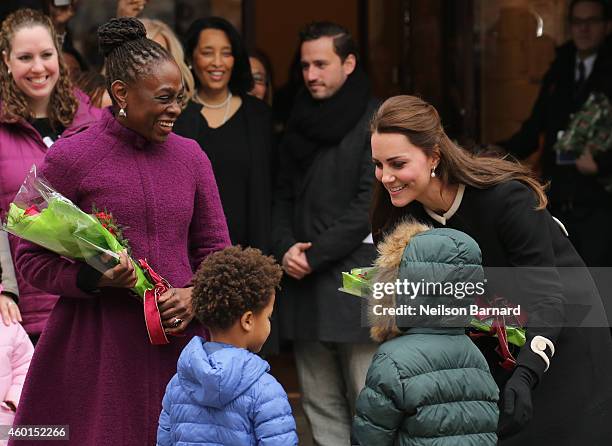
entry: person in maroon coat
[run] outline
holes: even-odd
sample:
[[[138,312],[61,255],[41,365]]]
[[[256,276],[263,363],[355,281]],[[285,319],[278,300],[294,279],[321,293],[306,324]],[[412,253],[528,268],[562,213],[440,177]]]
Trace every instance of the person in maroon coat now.
[[[122,234],[129,240],[134,258],[146,258],[155,270],[176,287],[161,296],[159,303],[164,327],[171,336],[169,345],[155,346],[150,344],[144,322],[142,303],[131,297],[128,289],[136,283],[133,269],[122,255],[120,264],[102,274],[82,263],[71,262],[28,242],[19,242],[16,264],[30,284],[61,296],[35,351],[15,423],[19,425],[69,425],[71,445],[155,445],[157,424],[166,385],[174,373],[180,352],[194,335],[204,335],[204,328],[194,320],[190,282],[194,271],[208,254],[230,244],[228,231],[210,163],[196,142],[172,134],[172,125],[181,111],[183,88],[179,69],[169,54],[158,44],[148,39],[143,25],[134,18],[113,19],[99,29],[100,48],[105,56],[109,90],[114,104],[93,127],[68,139],[58,141],[46,158],[41,171],[53,187],[85,211],[94,205],[112,212],[118,223],[126,227]]]
[[[85,129],[98,119],[102,110],[91,106],[87,97],[71,84],[64,61],[61,56],[57,36],[50,19],[40,12],[29,9],[22,9],[11,14],[2,24],[0,35],[0,50],[3,60],[0,65],[0,214],[6,212],[32,166],[41,164],[46,153],[58,138],[66,138]],[[32,341],[36,343],[57,300],[58,296],[33,288],[17,271],[18,293],[12,288],[13,293],[0,292],[0,314],[5,324],[21,321]],[[10,235],[10,250],[1,257],[6,269],[13,271],[13,261],[18,239]]]

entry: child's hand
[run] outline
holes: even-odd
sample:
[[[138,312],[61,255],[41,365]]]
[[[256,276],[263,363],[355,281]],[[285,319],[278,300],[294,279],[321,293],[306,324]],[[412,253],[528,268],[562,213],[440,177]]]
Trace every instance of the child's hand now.
[[[159,298],[158,302],[162,323],[167,334],[174,335],[183,332],[194,317],[194,313],[192,295],[192,287],[188,288],[172,288],[165,293]]]
[[[15,302],[12,298],[4,294],[0,294],[0,315],[5,325],[8,326],[15,323],[22,322],[22,319],[19,308]]]

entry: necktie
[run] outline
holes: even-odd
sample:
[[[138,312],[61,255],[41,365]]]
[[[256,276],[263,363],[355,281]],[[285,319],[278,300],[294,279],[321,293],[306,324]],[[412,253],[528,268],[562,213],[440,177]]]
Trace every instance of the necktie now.
[[[577,67],[578,69],[578,79],[576,80],[575,89],[575,95],[577,98],[581,94],[585,84],[586,78],[586,70],[584,62],[580,59]]]

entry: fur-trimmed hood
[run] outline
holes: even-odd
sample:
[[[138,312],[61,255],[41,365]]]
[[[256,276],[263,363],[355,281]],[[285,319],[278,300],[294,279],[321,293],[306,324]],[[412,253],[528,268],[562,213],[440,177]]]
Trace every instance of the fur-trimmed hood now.
[[[398,277],[398,273],[403,254],[412,237],[425,232],[433,228],[413,220],[407,220],[398,224],[393,231],[384,238],[377,246],[378,256],[373,265],[378,269],[371,282],[376,283],[393,283]],[[395,293],[385,293],[381,300],[368,299],[368,317],[370,328],[370,337],[376,342],[382,343],[400,335],[401,333],[396,323],[395,317],[387,315],[376,315],[373,310],[373,305],[381,305],[385,308],[392,308],[396,306],[396,298]]]
[[[452,284],[460,282],[472,282],[483,280],[484,274],[481,264],[481,252],[476,242],[465,233],[450,228],[441,228],[435,229],[411,219],[398,224],[383,240],[378,246],[378,256],[375,262],[376,271],[372,283],[396,283],[397,279],[415,282],[442,282]],[[399,301],[407,302],[405,297],[397,298],[394,292],[388,294],[382,290],[382,297],[368,299],[369,310],[368,314],[371,338],[377,342],[384,342],[402,334],[397,323],[397,317],[384,312],[380,315],[375,314],[373,305],[381,305],[382,309],[395,308]],[[418,295],[418,299],[410,303],[441,304],[451,306],[465,306],[474,300],[471,296],[459,299],[454,295],[442,294]],[[423,326],[444,327],[456,327],[468,325],[464,318],[442,316],[438,325],[431,325],[432,321],[416,316],[405,319],[411,327]]]

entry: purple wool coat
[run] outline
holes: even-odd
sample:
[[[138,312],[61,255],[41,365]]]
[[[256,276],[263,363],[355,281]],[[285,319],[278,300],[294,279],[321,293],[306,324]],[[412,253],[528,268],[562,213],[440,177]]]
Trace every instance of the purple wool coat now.
[[[0,122],[0,213],[7,212],[9,206],[31,168],[34,164],[38,166],[42,163],[48,149],[40,135],[28,121],[22,119],[16,122]],[[39,335],[42,331],[54,305],[57,301],[58,296],[36,289],[26,282],[18,271],[16,271],[19,290],[19,306],[23,320],[23,326],[29,335]],[[94,107],[89,103],[89,98],[79,90],[75,90],[75,94],[79,102],[79,106],[71,124],[62,133],[61,138],[66,138],[84,130],[96,121],[102,115],[102,110]],[[9,235],[12,259],[14,259],[19,238]]]
[[[117,445],[154,445],[161,404],[166,385],[175,372],[180,352],[193,336],[203,334],[203,327],[193,320],[182,337],[171,337],[169,346],[153,346],[149,342],[145,326],[142,305],[124,289],[107,288],[97,295],[86,293],[77,287],[77,274],[82,265],[62,258],[26,241],[20,241],[15,262],[27,280],[37,287],[61,295],[36,349],[26,381],[15,424],[70,425],[70,444],[82,446]],[[163,144],[152,143],[118,123],[107,108],[99,122],[87,130],[66,140],[60,140],[47,155],[41,172],[56,189],[86,211],[95,206],[112,212],[119,224],[128,227],[123,232],[130,242],[134,258],[146,258],[151,266],[174,286],[183,287],[191,280],[194,270],[207,255],[230,244],[226,223],[210,162],[197,143],[172,133]],[[14,442],[23,446],[30,442]]]

